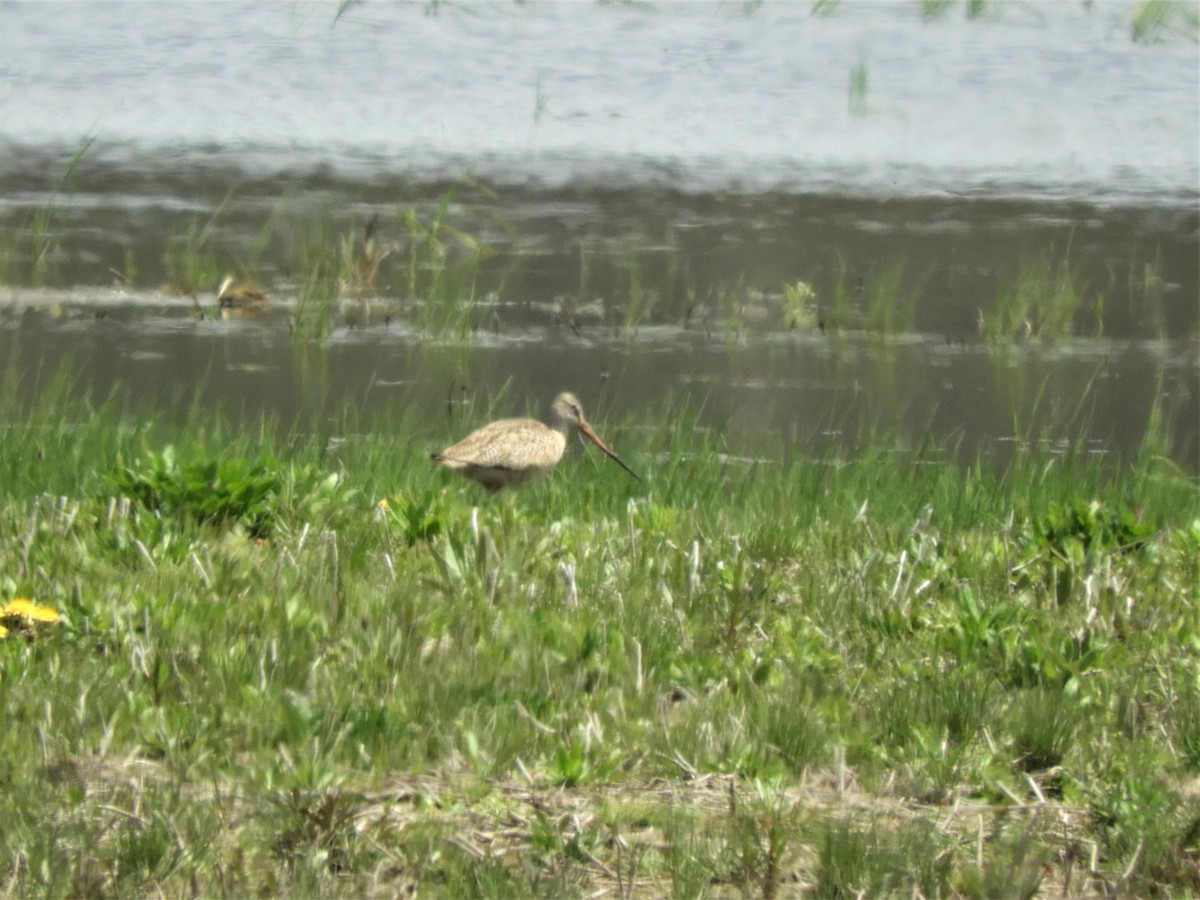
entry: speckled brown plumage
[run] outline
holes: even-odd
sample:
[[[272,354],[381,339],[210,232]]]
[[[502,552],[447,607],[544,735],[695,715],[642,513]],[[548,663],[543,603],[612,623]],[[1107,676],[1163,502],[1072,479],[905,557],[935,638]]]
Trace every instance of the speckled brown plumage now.
[[[560,461],[565,451],[568,429],[575,427],[631,474],[638,478],[595,433],[585,419],[580,403],[572,393],[562,393],[555,399],[547,423],[528,418],[504,419],[484,425],[459,442],[432,456],[433,460],[443,467],[457,471],[492,492],[508,487],[527,483],[544,475]]]
[[[217,292],[218,306],[221,310],[247,308],[264,302],[267,298],[267,294],[253,285],[246,283],[236,284],[232,275],[228,275],[222,282]]]

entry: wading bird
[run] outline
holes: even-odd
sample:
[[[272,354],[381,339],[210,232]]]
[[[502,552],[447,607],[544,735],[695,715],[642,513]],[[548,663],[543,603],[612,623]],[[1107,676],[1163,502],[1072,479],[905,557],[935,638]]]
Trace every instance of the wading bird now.
[[[599,437],[587,422],[578,399],[572,393],[560,393],[553,402],[547,423],[527,418],[499,420],[483,426],[452,446],[432,455],[432,459],[443,467],[461,472],[464,476],[480,484],[490,492],[527,483],[545,474],[560,461],[565,449],[569,428],[576,428],[633,477],[641,480]]]
[[[221,310],[247,308],[264,302],[267,298],[266,293],[251,284],[245,283],[236,284],[233,275],[228,275],[222,282],[217,292],[218,306]]]

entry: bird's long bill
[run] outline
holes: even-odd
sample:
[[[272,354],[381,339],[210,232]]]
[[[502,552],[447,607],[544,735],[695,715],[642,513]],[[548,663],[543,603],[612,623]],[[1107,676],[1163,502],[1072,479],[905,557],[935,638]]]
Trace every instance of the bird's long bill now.
[[[636,479],[640,481],[640,477],[610,448],[603,442],[586,421],[580,421],[579,427],[583,434],[587,437],[609,457],[622,467],[626,471]]]

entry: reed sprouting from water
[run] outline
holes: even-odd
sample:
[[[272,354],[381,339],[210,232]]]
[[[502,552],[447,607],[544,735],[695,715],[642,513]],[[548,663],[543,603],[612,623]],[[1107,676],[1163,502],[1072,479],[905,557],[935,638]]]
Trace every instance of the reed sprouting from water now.
[[[895,262],[883,267],[869,278],[867,286],[867,303],[865,326],[867,330],[878,334],[893,335],[912,331],[916,307],[918,288],[907,283],[903,264]]]
[[[452,334],[462,339],[480,324],[479,315],[486,292],[478,284],[479,264],[491,254],[491,249],[474,235],[453,226],[449,220],[454,194],[444,194],[430,217],[423,220],[411,206],[403,216],[408,251],[405,259],[406,303],[410,311],[409,316],[421,331],[436,334]]]
[[[1174,39],[1182,39],[1195,43],[1200,41],[1200,12],[1194,4],[1178,2],[1174,0],[1140,0],[1131,11],[1131,36],[1134,41],[1140,43],[1159,43]]]
[[[1070,245],[1061,256],[1053,252],[1042,258],[1021,264],[1000,286],[990,310],[980,310],[980,332],[989,341],[1031,340],[1052,341],[1073,335],[1078,314],[1087,309],[1089,297],[1094,297],[1092,307],[1096,314],[1095,330],[1098,334],[1103,332],[1102,299],[1084,280],[1078,263],[1072,259]]]
[[[64,214],[76,189],[76,171],[96,141],[96,135],[82,138],[66,163],[58,184],[59,191],[54,200],[31,210],[13,230],[10,237],[0,242],[0,284],[31,284],[37,286],[57,283],[65,230],[63,224]]]
[[[866,115],[869,111],[868,95],[869,83],[868,67],[866,62],[859,62],[851,68],[849,83],[848,100],[848,110],[851,115],[860,117]]]
[[[449,223],[453,194],[444,195],[429,215],[410,205],[399,206],[390,220],[377,212],[365,222],[340,222],[328,211],[310,223],[288,230],[288,268],[301,274],[294,318],[297,336],[323,338],[334,328],[345,324],[364,325],[395,318],[424,334],[464,336],[480,324],[479,309],[483,303],[477,283],[480,264],[491,255],[491,250],[475,236]]]

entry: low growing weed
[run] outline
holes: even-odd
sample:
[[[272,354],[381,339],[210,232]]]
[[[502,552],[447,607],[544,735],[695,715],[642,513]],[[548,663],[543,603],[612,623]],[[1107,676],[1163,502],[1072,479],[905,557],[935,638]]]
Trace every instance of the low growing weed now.
[[[265,454],[251,460],[238,457],[214,458],[198,448],[181,460],[175,447],[169,444],[160,452],[149,452],[137,463],[119,468],[110,480],[116,491],[137,501],[148,510],[162,515],[186,517],[200,524],[220,526],[239,525],[254,537],[265,537],[280,525],[289,501],[297,501],[302,505],[315,504],[337,491],[339,476],[302,468],[285,469],[275,458]]]

